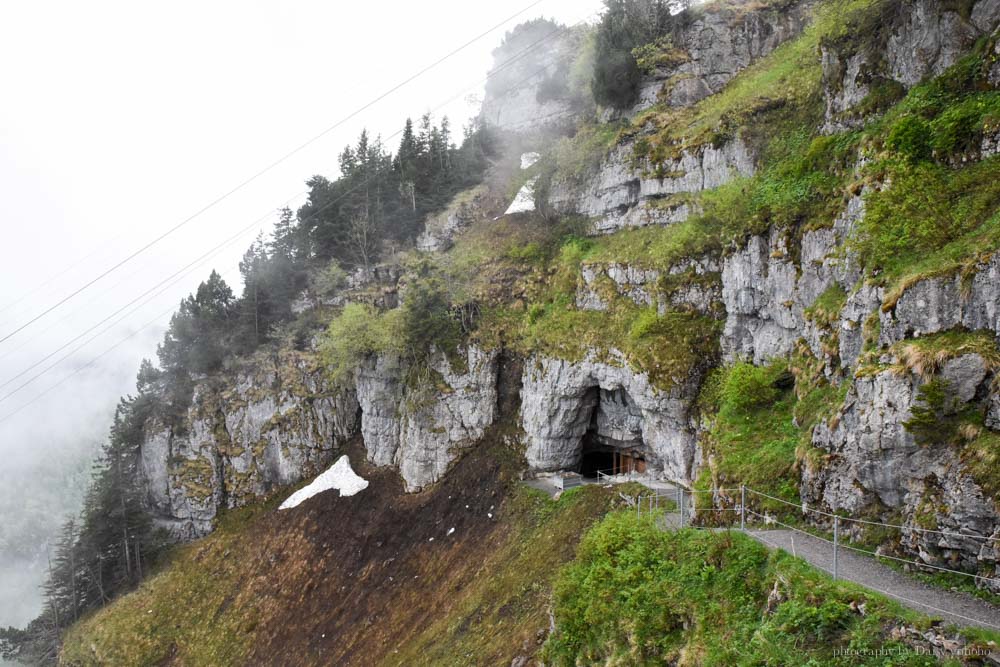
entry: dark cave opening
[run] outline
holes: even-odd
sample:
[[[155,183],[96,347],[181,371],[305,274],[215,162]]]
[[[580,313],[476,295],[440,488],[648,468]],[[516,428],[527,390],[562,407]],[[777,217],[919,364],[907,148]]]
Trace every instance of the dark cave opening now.
[[[634,472],[642,474],[646,470],[642,429],[642,414],[624,388],[608,390],[594,386],[585,396],[584,405],[590,408],[587,429],[582,438],[579,472],[583,477],[593,479],[598,477],[598,472],[610,475]]]

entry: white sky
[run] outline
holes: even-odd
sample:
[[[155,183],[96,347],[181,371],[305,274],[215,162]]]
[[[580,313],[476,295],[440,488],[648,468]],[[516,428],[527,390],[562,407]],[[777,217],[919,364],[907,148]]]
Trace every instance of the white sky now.
[[[38,0],[0,3],[0,338],[262,168],[417,71],[530,4],[531,0],[398,2],[234,1],[153,3],[117,1]],[[287,204],[298,207],[306,178],[316,173],[335,177],[337,155],[363,128],[387,136],[400,129],[407,115],[416,116],[459,94],[459,100],[445,109],[457,129],[475,112],[466,95],[481,95],[482,81],[504,32],[524,20],[544,15],[570,25],[600,10],[600,0],[546,0],[309,147],[93,287],[0,346],[0,398],[62,356],[63,352],[17,380],[10,379],[254,220]],[[0,425],[0,446],[6,463],[57,456],[66,442],[105,431],[118,396],[132,390],[140,358],[153,357],[163,329],[158,324]],[[257,230],[269,228],[273,215],[216,257],[25,389],[0,402],[0,420],[140,326],[175,305],[215,268],[239,291],[236,263]]]

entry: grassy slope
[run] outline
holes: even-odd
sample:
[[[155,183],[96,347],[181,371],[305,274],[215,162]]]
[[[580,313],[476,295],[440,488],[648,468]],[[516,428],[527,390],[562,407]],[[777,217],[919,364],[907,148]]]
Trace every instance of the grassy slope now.
[[[620,502],[616,491],[589,486],[566,493],[558,502],[515,484],[496,460],[510,454],[499,450],[470,453],[437,490],[406,497],[391,473],[363,470],[373,485],[354,498],[317,497],[291,513],[276,513],[277,497],[257,507],[229,514],[212,536],[180,549],[168,566],[139,589],[76,625],[67,636],[62,656],[64,664],[150,664],[229,665],[246,664],[469,665],[506,664],[519,655],[544,657],[554,665],[590,664],[653,665],[675,660],[687,665],[788,664],[867,664],[834,660],[832,649],[892,647],[888,629],[903,622],[927,628],[927,621],[857,587],[830,579],[787,555],[770,553],[742,536],[695,531],[665,533],[629,512],[606,513]],[[557,630],[543,649],[552,601]],[[768,611],[768,595],[777,581],[782,603]],[[877,664],[937,664],[909,659]],[[851,603],[867,605],[864,617],[851,609]]]
[[[575,560],[564,570],[557,583],[554,612],[558,630],[547,641],[544,654],[550,665],[785,665],[939,665],[933,657],[922,656],[891,636],[891,629],[903,622],[927,629],[929,621],[855,585],[833,580],[784,552],[771,553],[750,538],[736,533],[699,531],[662,532],[650,518],[639,519],[631,513],[612,513],[586,535]],[[899,655],[836,656],[835,649],[867,651],[902,649]],[[982,647],[997,636],[977,631],[967,633],[973,644]]]
[[[277,513],[275,499],[254,509],[230,513],[212,536],[179,549],[168,566],[133,592],[77,624],[68,632],[62,654],[64,664],[147,665],[327,664],[350,665],[399,664],[508,664],[517,655],[538,650],[537,634],[548,627],[547,607],[552,581],[560,565],[573,557],[581,533],[621,499],[611,492],[593,486],[566,494],[557,502],[519,486],[504,461],[512,459],[510,452],[486,447],[465,457],[441,486],[421,494],[405,495],[393,472],[361,469],[372,485],[352,499],[324,493],[292,511]]]

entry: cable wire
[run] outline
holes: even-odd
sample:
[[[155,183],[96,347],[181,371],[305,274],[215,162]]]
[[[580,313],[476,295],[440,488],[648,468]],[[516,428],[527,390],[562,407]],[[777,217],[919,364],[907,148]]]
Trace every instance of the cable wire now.
[[[506,61],[499,67],[493,69],[484,80],[487,80],[524,56],[542,43],[560,33],[568,30],[581,24],[594,14],[590,14],[577,22],[569,26],[565,26],[557,30],[553,31]],[[94,340],[98,336],[94,336],[86,341],[56,362],[17,387],[12,391],[0,398],[0,402],[5,401],[19,391],[25,388],[33,382],[51,370],[74,353]],[[310,214],[305,220],[312,220],[318,215],[359,189],[368,183],[371,177],[369,177],[354,187]],[[0,419],[0,424],[4,423],[15,414],[33,403],[70,377],[70,375],[32,399],[13,412],[6,415]],[[521,79],[514,85],[505,90],[502,94],[506,94],[513,91],[526,82],[530,81],[549,68],[544,67]],[[241,235],[264,219],[268,215],[272,214],[273,210],[267,214],[256,220],[249,226],[237,232],[237,235]],[[445,106],[458,97],[465,93],[469,89],[464,89],[434,109],[435,110]],[[107,321],[122,310],[120,310],[106,318],[87,331],[91,331],[98,326]],[[57,350],[32,366],[31,368],[35,367],[58,352]],[[22,376],[26,371],[25,371],[0,386],[5,386],[18,377]],[[398,130],[388,137],[390,139],[402,133],[403,130]],[[222,248],[217,245],[210,253],[215,254]],[[155,320],[141,326],[139,331],[155,322]],[[74,342],[87,333],[85,331],[81,336],[75,337]],[[117,344],[101,355],[103,356],[112,349],[117,346]],[[104,333],[109,329],[105,329],[99,335]],[[126,340],[134,335],[134,333],[125,339]],[[66,348],[65,344],[60,350]],[[232,238],[223,243],[228,243]],[[480,81],[473,85],[479,85]],[[136,311],[132,310],[129,314]],[[144,295],[150,293],[147,291]],[[124,340],[118,343],[124,343]],[[141,299],[143,295],[139,295]],[[135,303],[134,299],[131,303]],[[189,263],[188,267],[192,266]],[[498,129],[505,129],[501,127]],[[70,374],[75,375],[76,373]]]
[[[197,211],[130,254],[117,263],[26,322],[0,337],[1,344],[66,303],[116,270],[199,217],[203,214],[315,142],[400,89],[459,53],[484,37],[520,15],[545,1],[536,0],[506,19],[468,41],[357,109],[279,158],[201,208]]]

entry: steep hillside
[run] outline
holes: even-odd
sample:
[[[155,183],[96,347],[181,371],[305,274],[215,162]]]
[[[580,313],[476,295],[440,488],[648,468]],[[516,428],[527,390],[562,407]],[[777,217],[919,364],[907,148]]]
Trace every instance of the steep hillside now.
[[[485,444],[464,458],[435,490],[407,495],[394,472],[362,465],[357,469],[371,484],[356,496],[342,498],[335,492],[324,493],[291,510],[276,511],[277,500],[223,516],[214,534],[177,552],[162,572],[151,577],[140,589],[78,624],[66,638],[61,661],[67,664],[316,665],[508,664],[519,655],[534,655],[548,630],[548,595],[558,568],[573,556],[581,534],[600,516],[622,501],[616,492],[589,486],[555,501],[516,485],[510,451],[500,446]]]
[[[526,497],[512,479],[630,464],[654,479],[701,490],[698,503],[734,507],[733,488],[746,483],[779,499],[755,509],[822,533],[837,515],[902,527],[846,529],[840,538],[904,561],[916,573],[940,566],[964,572],[983,595],[998,594],[1000,411],[1000,254],[1000,41],[1000,1],[880,0],[719,2],[671,13],[655,2],[613,3],[590,32],[532,23],[507,36],[495,71],[547,30],[558,43],[533,54],[536,76],[507,75],[525,90],[488,86],[483,125],[459,149],[426,135],[442,165],[465,156],[483,169],[477,182],[432,169],[421,209],[403,160],[415,143],[377,161],[407,201],[394,204],[417,234],[343,270],[335,220],[316,221],[321,202],[347,184],[325,183],[289,235],[303,273],[289,315],[252,354],[230,355],[206,372],[165,359],[168,373],[142,384],[127,439],[146,515],[176,539],[203,537],[143,588],[73,628],[64,659],[175,660],[179,663],[311,661],[498,664],[537,653],[556,569],[576,552],[576,539],[618,496],[589,488],[550,504]],[[636,628],[606,627],[589,635],[576,624],[629,610],[660,617],[661,607],[630,608],[628,595],[606,605],[574,595],[604,538],[600,528],[556,592],[552,661],[781,664],[800,632],[820,665],[831,662],[830,647],[872,646],[892,634],[898,609],[870,597],[877,614],[854,616],[860,594],[738,539],[719,556],[715,537],[651,535],[611,520],[616,553],[633,554],[626,532],[678,552],[677,562],[650,561],[650,585],[681,586],[672,569],[703,568],[705,587],[670,594],[690,614],[647,626],[663,636],[636,648]],[[265,511],[247,525],[227,524],[226,515],[317,474],[346,451],[374,485],[353,498],[321,497],[288,514]],[[741,595],[753,614],[729,620],[707,600],[713,595]],[[773,642],[738,659],[708,636],[718,630],[732,643]],[[492,136],[487,167],[477,142]],[[481,520],[495,505],[498,524]],[[180,608],[167,599],[198,601]]]

